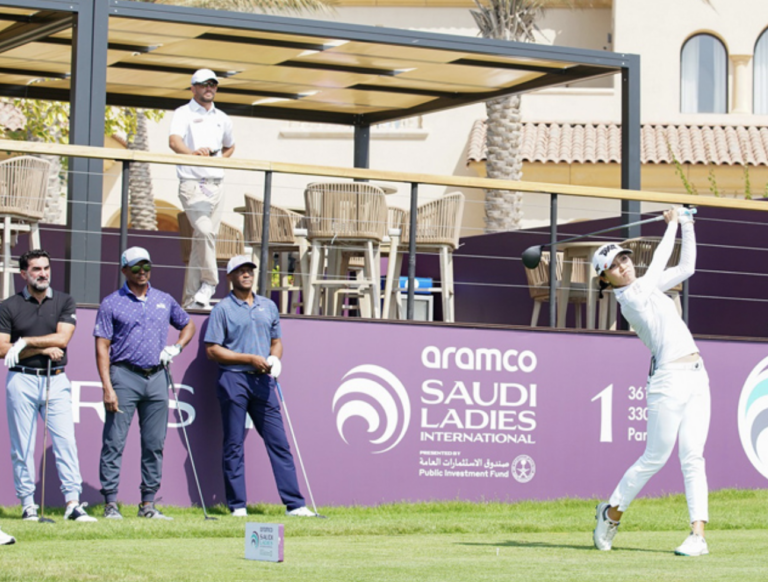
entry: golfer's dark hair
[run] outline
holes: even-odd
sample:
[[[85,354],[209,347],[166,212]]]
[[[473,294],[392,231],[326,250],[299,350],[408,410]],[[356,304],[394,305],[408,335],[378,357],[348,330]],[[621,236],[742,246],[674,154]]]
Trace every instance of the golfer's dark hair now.
[[[50,261],[50,256],[46,250],[39,249],[38,249],[28,251],[19,257],[19,270],[25,271],[28,269],[29,263],[32,260],[40,258],[46,258]]]
[[[603,293],[604,290],[610,287],[610,283],[609,283],[601,278],[598,278],[599,292],[599,298],[602,299],[604,298]]]

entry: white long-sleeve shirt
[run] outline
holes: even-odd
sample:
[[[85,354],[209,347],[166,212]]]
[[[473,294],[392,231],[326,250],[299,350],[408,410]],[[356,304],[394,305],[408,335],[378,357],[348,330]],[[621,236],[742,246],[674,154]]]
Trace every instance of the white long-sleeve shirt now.
[[[655,359],[657,367],[685,356],[699,351],[687,326],[678,313],[673,300],[663,293],[691,276],[695,271],[696,247],[693,223],[688,223],[682,227],[682,242],[680,262],[677,266],[665,269],[672,252],[677,231],[677,221],[669,223],[662,239],[644,276],[635,280],[632,284],[615,290],[616,297],[622,308],[622,314],[632,326],[638,336],[649,349]]]

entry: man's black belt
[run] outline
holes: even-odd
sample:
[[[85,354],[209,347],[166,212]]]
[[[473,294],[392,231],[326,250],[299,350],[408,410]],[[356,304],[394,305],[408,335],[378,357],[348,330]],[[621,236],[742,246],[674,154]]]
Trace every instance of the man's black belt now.
[[[19,366],[13,367],[8,371],[38,376],[47,376],[47,368],[35,368]],[[62,367],[55,368],[51,368],[50,375],[58,375],[64,373],[65,369]]]
[[[163,365],[159,365],[152,367],[148,368],[144,368],[131,364],[127,362],[118,362],[113,364],[113,365],[121,367],[147,378],[155,374],[163,369]]]

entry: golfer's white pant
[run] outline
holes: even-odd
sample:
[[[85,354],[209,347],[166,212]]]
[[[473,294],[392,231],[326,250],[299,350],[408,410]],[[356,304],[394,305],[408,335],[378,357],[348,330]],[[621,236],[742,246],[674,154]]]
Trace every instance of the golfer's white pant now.
[[[6,383],[6,402],[15,488],[17,496],[24,506],[34,503],[35,483],[36,476],[34,459],[37,415],[45,419],[46,377],[9,372]],[[66,375],[62,373],[51,377],[48,417],[48,428],[61,484],[61,489],[66,501],[78,501],[82,489],[72,412],[71,387]]]
[[[649,380],[647,392],[648,419],[647,424],[647,440],[645,452],[625,474],[610,499],[611,506],[618,506],[619,511],[626,511],[632,501],[651,477],[664,466],[673,450],[676,440],[679,440],[679,454],[685,485],[690,521],[708,521],[708,490],[703,453],[710,422],[710,406],[709,377],[701,363],[698,370],[660,369]]]
[[[191,243],[191,251],[185,281],[182,306],[188,306],[203,282],[216,286],[219,280],[216,252],[216,243],[223,212],[223,185],[190,180],[180,181],[179,196],[182,206],[193,229],[193,235]]]

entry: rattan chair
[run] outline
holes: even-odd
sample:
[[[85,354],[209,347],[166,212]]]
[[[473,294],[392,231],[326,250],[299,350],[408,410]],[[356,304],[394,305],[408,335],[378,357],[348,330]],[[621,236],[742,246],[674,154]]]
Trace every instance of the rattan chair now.
[[[307,236],[312,248],[310,264],[307,302],[312,314],[319,314],[321,290],[327,289],[324,313],[337,315],[340,311],[339,291],[353,292],[361,297],[368,296],[371,316],[379,319],[381,311],[379,284],[379,247],[387,232],[387,209],[384,192],[378,187],[364,182],[341,182],[337,183],[311,183],[305,190]],[[354,278],[350,278],[344,266],[353,254],[364,256],[362,274]],[[327,268],[323,277],[323,267],[327,259]]]
[[[653,258],[653,256],[661,240],[661,237],[639,237],[626,240],[621,243],[621,247],[632,251],[632,260],[635,267],[635,273],[637,278],[644,276]],[[672,298],[675,303],[678,313],[682,315],[682,306],[680,296],[682,290],[683,284],[681,283],[665,292]],[[680,261],[681,245],[681,239],[676,239],[671,255],[666,267],[669,268],[677,265]]]
[[[237,228],[222,221],[220,224],[219,230],[216,240],[216,255],[218,266],[225,266],[229,259],[235,256],[244,254],[245,250],[243,233]],[[181,212],[177,214],[180,239],[181,257],[184,264],[188,266],[191,252],[193,229],[185,212]],[[189,270],[185,268],[185,287]]]
[[[308,245],[306,237],[306,231],[303,227],[304,217],[296,212],[271,204],[269,222],[269,252],[270,258],[277,254],[278,258],[275,264],[271,261],[267,268],[270,274],[267,278],[269,291],[276,290],[280,291],[279,302],[280,313],[296,310],[300,304],[299,291],[303,294],[302,301],[306,296],[305,283],[309,266],[308,259]],[[253,262],[259,266],[263,236],[262,232],[264,209],[263,198],[245,193],[244,232],[246,245],[251,247]],[[300,267],[293,272],[294,284],[290,284],[289,262],[291,253],[297,253]],[[272,287],[272,272],[275,266],[278,266],[279,287]]]
[[[440,287],[432,287],[432,291],[442,293],[443,321],[448,322],[455,321],[453,265],[453,252],[459,247],[459,237],[464,205],[464,195],[458,192],[449,194],[423,204],[418,207],[416,245],[417,252],[433,252],[439,254],[440,262]],[[395,270],[398,275],[401,271],[403,256],[409,247],[410,235],[410,213],[406,212],[403,217],[402,232]],[[402,311],[399,288],[389,290],[388,296],[397,303],[398,314]]]
[[[0,162],[0,220],[2,224],[2,277],[0,277],[0,298],[4,299],[13,294],[13,281],[12,274],[19,272],[18,266],[13,264],[11,258],[11,248],[15,243],[19,233],[28,232],[30,236],[30,249],[37,249],[41,247],[39,224],[44,215],[46,194],[51,164],[45,160],[30,156],[19,156]]]
[[[535,269],[525,269],[530,295],[534,302],[531,320],[531,327],[537,326],[542,304],[549,301],[550,271],[550,252],[544,251],[539,264]],[[582,328],[582,306],[586,304],[587,299],[586,286],[591,283],[591,268],[583,259],[576,259],[573,265],[571,287],[568,303],[574,303],[576,308],[575,321],[576,327]],[[556,276],[557,289],[561,286],[563,266],[563,252],[557,253]]]

